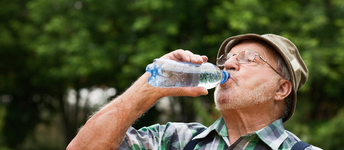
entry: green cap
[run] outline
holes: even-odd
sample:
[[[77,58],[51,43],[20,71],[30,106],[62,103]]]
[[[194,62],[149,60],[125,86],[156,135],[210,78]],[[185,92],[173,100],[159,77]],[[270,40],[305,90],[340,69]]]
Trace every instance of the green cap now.
[[[304,84],[308,78],[308,70],[304,62],[301,57],[297,48],[290,40],[281,36],[273,34],[266,34],[262,35],[254,34],[243,34],[245,35],[240,35],[227,38],[222,44],[217,54],[217,58],[225,53],[224,57],[235,45],[244,40],[252,39],[256,39],[264,41],[273,47],[280,55],[285,61],[291,76],[291,81],[293,88],[291,93],[292,103],[289,109],[288,116],[282,119],[285,122],[291,118],[294,112],[296,106],[297,96],[297,92]]]

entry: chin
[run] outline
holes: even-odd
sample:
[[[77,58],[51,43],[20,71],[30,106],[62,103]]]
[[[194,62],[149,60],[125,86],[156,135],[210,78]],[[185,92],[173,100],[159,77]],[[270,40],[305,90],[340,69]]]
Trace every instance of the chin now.
[[[235,97],[234,95],[230,95],[230,93],[228,92],[224,93],[222,90],[222,92],[218,91],[216,92],[215,92],[214,96],[214,100],[216,107],[216,109],[221,110],[235,109],[239,107],[240,103],[239,105],[240,102],[236,102],[238,101],[233,97]]]
[[[220,110],[224,110],[237,109],[242,107],[242,105],[240,103],[228,101],[217,101],[215,100],[216,109],[222,111]]]

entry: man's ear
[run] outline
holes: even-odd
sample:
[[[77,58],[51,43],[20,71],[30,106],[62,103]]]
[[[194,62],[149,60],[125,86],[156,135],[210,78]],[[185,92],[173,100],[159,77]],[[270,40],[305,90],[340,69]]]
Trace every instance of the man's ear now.
[[[292,85],[290,81],[283,79],[282,78],[279,82],[279,86],[280,85],[278,90],[276,92],[275,96],[275,100],[283,100],[291,93],[292,89]]]

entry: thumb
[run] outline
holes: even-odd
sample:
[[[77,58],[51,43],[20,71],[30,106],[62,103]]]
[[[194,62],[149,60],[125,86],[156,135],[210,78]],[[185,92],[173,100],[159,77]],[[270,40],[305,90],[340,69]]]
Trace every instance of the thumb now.
[[[168,94],[171,96],[188,96],[195,97],[203,95],[207,95],[208,94],[208,90],[206,88],[202,87],[180,87],[176,88],[168,88],[167,91],[172,93]]]

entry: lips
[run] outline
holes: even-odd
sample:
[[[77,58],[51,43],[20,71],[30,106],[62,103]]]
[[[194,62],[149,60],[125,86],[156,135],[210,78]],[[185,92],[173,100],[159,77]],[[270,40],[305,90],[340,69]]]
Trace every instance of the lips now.
[[[236,75],[237,74],[232,71],[228,71],[224,70],[230,74],[230,78],[224,83],[229,82],[231,82],[232,79],[237,85]]]

